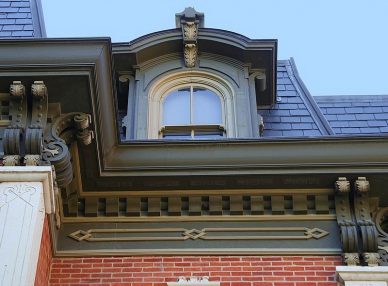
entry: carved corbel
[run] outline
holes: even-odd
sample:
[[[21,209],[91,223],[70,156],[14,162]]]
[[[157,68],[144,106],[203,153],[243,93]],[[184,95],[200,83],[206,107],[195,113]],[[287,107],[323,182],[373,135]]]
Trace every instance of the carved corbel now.
[[[10,90],[9,115],[11,120],[10,124],[4,131],[3,141],[4,155],[4,160],[8,163],[12,162],[19,166],[19,159],[16,163],[15,158],[5,158],[9,155],[20,155],[22,150],[21,145],[23,140],[22,139],[25,129],[27,118],[27,100],[25,97],[25,86],[19,81],[14,81],[10,86]]]
[[[380,255],[377,253],[369,253],[365,252],[367,253],[363,253],[363,257],[365,262],[366,262],[368,266],[378,266],[380,262]]]
[[[71,183],[73,177],[73,173],[71,161],[71,157],[68,146],[74,141],[77,140],[84,145],[89,145],[94,137],[93,132],[89,128],[91,123],[91,119],[90,115],[82,113],[67,113],[57,118],[45,133],[43,153],[42,154],[43,160],[52,164],[55,168],[58,186],[60,187],[64,187]]]
[[[358,252],[358,236],[357,232],[356,225],[352,217],[350,203],[350,199],[349,195],[350,191],[350,182],[344,177],[339,177],[334,186],[336,191],[335,194],[335,206],[336,210],[337,222],[340,228],[340,235],[343,249],[345,253],[353,253]]]
[[[177,27],[181,27],[182,29],[183,45],[183,49],[185,66],[189,68],[195,67],[197,62],[198,54],[198,45],[197,41],[198,35],[198,30],[199,26],[203,26],[203,14],[196,11],[192,8],[187,8],[181,13],[176,15],[177,19]]]
[[[370,188],[369,181],[367,181],[365,177],[358,177],[354,184],[355,191],[354,192],[354,197],[353,201],[354,205],[354,211],[357,224],[360,231],[362,242],[362,248],[363,252],[372,253],[377,253],[378,249],[377,239],[378,235],[376,227],[371,217],[371,213],[369,205],[369,197],[368,193]]]
[[[26,132],[25,141],[25,149],[27,160],[25,159],[26,164],[30,164],[35,163],[36,157],[38,155],[41,162],[41,155],[43,147],[43,135],[47,120],[48,106],[48,93],[47,88],[43,81],[34,81],[31,87],[32,102],[31,109],[31,115],[28,124]],[[41,164],[39,161],[38,165]]]
[[[344,261],[347,266],[355,266],[360,264],[359,254],[357,253],[344,253],[343,257]]]

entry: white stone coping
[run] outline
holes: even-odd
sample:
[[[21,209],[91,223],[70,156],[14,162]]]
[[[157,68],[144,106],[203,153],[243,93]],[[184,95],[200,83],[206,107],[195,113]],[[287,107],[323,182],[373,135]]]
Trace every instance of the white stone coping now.
[[[47,214],[55,213],[55,196],[53,184],[53,175],[51,166],[2,166],[0,169],[0,182],[41,182],[43,185],[43,194],[44,198],[45,210]]]
[[[339,281],[343,283],[348,281],[377,282],[388,282],[388,266],[337,266],[336,269],[337,276]],[[364,283],[364,285],[370,285],[365,283]],[[375,285],[380,285],[379,283]]]

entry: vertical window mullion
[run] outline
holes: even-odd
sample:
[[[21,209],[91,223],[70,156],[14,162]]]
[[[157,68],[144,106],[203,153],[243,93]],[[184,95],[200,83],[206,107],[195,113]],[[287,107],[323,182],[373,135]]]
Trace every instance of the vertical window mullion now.
[[[194,100],[193,97],[193,86],[190,86],[190,125],[192,125],[194,120],[193,119],[194,114],[193,109],[194,108],[193,105]]]
[[[190,125],[194,125],[193,124],[193,120],[194,122],[193,118],[194,114],[193,109],[194,108],[193,105],[194,100],[193,97],[193,87],[191,84],[190,89]],[[191,126],[190,129],[191,127],[191,137],[193,140],[194,136],[194,131]]]

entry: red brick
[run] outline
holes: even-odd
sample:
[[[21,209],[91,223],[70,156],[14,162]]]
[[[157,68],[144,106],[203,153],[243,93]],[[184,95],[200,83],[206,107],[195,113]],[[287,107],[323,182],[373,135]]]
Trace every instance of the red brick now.
[[[212,281],[220,281],[222,286],[335,286],[335,266],[340,263],[342,257],[328,256],[288,256],[284,257],[276,256],[185,256],[181,257],[173,256],[159,257],[151,256],[143,257],[117,257],[95,258],[58,258],[52,259],[52,267],[49,286],[78,286],[82,285],[129,286],[165,286],[168,281],[175,281],[178,276],[210,276]],[[73,270],[81,270],[76,273],[65,273]]]

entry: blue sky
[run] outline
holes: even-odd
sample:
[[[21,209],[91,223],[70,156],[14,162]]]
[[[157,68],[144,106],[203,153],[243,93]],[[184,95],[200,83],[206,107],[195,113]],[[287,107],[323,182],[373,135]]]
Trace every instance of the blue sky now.
[[[294,58],[301,76],[311,93],[317,95],[388,94],[388,0],[382,0],[288,0],[242,0],[236,1],[226,0],[67,0],[42,0],[46,28],[48,37],[91,37],[110,36],[113,42],[127,42],[145,34],[164,29],[175,28],[174,16],[176,12],[181,12],[185,7],[192,6],[197,10],[205,13],[205,26],[233,31],[255,39],[278,39],[279,43],[278,59]]]

